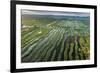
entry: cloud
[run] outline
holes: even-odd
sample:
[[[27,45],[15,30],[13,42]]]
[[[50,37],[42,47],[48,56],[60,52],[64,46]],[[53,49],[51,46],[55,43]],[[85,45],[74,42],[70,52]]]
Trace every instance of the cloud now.
[[[56,11],[42,11],[30,10],[26,10],[22,9],[22,15],[48,15],[61,16],[79,16],[83,17],[84,16],[85,17],[90,16],[90,13],[77,12],[62,12],[58,11],[60,12]]]

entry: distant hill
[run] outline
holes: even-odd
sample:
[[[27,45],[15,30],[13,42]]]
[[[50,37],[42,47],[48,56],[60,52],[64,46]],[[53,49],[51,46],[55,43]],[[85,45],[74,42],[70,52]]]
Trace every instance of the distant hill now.
[[[22,19],[68,19],[81,20],[89,20],[91,18],[88,16],[67,16],[55,15],[32,15],[24,14],[23,16],[22,14]]]

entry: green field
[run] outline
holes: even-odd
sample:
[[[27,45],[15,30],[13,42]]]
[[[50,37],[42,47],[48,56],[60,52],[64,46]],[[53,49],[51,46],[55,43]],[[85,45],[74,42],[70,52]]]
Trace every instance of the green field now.
[[[22,18],[21,36],[21,61],[24,62],[40,62],[57,61],[64,61],[81,60],[85,60],[90,59],[90,29],[89,20],[84,20],[66,19],[54,19],[38,18],[28,19]]]

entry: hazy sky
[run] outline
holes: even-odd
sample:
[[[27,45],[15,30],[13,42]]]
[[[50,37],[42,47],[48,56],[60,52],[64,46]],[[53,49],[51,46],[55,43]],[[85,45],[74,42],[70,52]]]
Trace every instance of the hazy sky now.
[[[38,11],[32,10],[34,11],[30,10],[23,10],[22,8],[22,15],[26,15],[24,14],[31,15],[55,15],[68,16],[82,16],[86,17],[91,15],[88,13],[84,13],[80,12],[82,13],[76,12],[61,12],[49,11]]]

